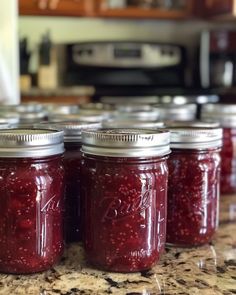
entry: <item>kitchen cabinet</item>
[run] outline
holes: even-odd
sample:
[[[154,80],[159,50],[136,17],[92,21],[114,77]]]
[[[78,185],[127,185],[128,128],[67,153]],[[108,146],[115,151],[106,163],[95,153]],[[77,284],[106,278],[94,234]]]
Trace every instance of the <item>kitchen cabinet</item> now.
[[[19,11],[20,15],[29,15],[62,16],[89,16],[93,14],[94,0],[29,0],[19,0]]]
[[[204,16],[207,17],[218,17],[223,19],[227,19],[236,17],[236,0],[204,0]]]
[[[133,1],[128,1],[100,0],[96,0],[96,6],[97,10],[96,14],[101,17],[120,18],[145,18],[168,19],[183,19],[191,17],[193,15],[194,7],[194,0],[165,1],[143,1],[139,0]],[[149,3],[144,5],[144,2]]]

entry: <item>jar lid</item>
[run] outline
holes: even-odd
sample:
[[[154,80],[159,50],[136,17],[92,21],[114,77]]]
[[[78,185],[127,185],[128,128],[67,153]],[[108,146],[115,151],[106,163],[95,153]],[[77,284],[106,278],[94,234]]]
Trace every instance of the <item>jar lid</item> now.
[[[43,106],[39,103],[35,102],[32,102],[28,103],[23,103],[16,105],[8,105],[9,110],[16,112],[24,112],[22,113],[29,112],[39,112],[44,110]]]
[[[82,138],[82,130],[87,129],[97,129],[101,127],[101,123],[97,122],[93,123],[76,121],[64,121],[62,122],[45,122],[34,125],[37,128],[41,128],[57,130],[65,132],[64,133],[64,142],[81,142]]]
[[[103,121],[103,123],[102,124],[104,128],[141,128],[153,129],[160,128],[164,127],[164,122],[160,121],[155,121],[157,120],[151,121],[132,120],[124,120],[120,119],[116,118],[118,119],[111,119]]]
[[[0,122],[4,123],[13,124],[18,124],[20,122],[20,118],[19,114],[11,112],[3,112],[5,113],[0,112]]]
[[[39,122],[43,120],[47,115],[47,113],[43,111],[39,112],[21,112],[19,113],[20,117],[20,123],[30,123]]]
[[[213,148],[222,146],[222,142],[223,132],[221,128],[195,128],[191,127],[187,128],[181,127],[179,127],[174,128],[169,128],[170,132],[170,142],[171,148],[192,149],[200,149]]]
[[[47,109],[50,114],[73,114],[78,112],[79,108],[79,106],[78,105],[74,105],[68,104],[68,105],[52,103],[47,103],[49,104],[44,104],[45,109]]]
[[[203,128],[216,128],[220,127],[220,126],[219,122],[211,121],[212,120],[206,121],[197,120],[191,121],[172,121],[168,120],[163,122],[166,128],[177,127],[181,127],[186,128],[190,127]]]
[[[156,108],[159,113],[160,119],[167,120],[182,120],[180,121],[187,120],[194,120],[196,115],[197,109],[197,105],[195,104],[186,104],[182,105],[170,104],[159,104],[154,106],[156,107]]]
[[[202,106],[201,114],[201,118],[205,120],[215,120],[219,122],[222,127],[236,127],[236,105],[234,104],[206,104]]]
[[[0,130],[0,157],[20,157],[26,157],[26,158],[50,156],[64,153],[63,131],[50,130],[38,129],[21,129],[15,128],[17,129]]]
[[[121,157],[142,157],[142,158],[158,156],[162,156],[166,155],[170,153],[170,148],[169,144],[170,140],[170,136],[169,131],[165,130],[137,129],[100,129],[98,130],[88,130],[82,131],[82,151],[87,154],[91,154],[100,156]]]
[[[6,129],[10,127],[10,126],[11,125],[6,122],[2,122],[0,118],[0,129]]]
[[[84,116],[89,116],[93,117],[94,116],[99,116],[103,118],[101,119],[108,119],[112,117],[112,116],[116,114],[117,111],[115,110],[103,110],[95,109],[97,110],[85,109],[81,109],[79,113],[77,114]]]
[[[159,114],[156,109],[152,109],[149,111],[140,111],[122,112],[117,112],[114,116],[114,118],[118,118],[128,120],[132,120],[149,121],[154,121],[158,119],[159,118]]]
[[[116,106],[116,109],[121,112],[131,112],[144,111],[148,111],[146,112],[153,110],[152,106],[151,105],[141,104],[121,104]]]
[[[62,114],[53,114],[49,115],[49,121],[55,122],[68,121],[75,121],[92,122],[100,122],[104,120],[104,116],[100,114],[91,114],[93,115],[84,114],[78,113],[80,114],[66,114],[68,115]]]

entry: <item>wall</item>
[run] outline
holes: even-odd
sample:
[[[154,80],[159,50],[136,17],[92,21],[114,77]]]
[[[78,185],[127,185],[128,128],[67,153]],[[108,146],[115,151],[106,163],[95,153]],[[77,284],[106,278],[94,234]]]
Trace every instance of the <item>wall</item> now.
[[[13,103],[19,103],[19,85],[18,81],[19,77],[18,56],[18,47],[17,24],[18,26],[17,17],[17,2],[14,0],[1,0],[0,19],[0,102]]]

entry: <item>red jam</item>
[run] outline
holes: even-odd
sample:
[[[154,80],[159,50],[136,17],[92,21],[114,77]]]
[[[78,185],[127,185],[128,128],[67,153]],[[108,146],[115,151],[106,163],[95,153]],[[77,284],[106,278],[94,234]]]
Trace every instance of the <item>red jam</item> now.
[[[166,199],[168,171],[166,161],[166,157],[158,157],[146,159],[136,158],[129,158],[92,156],[84,154],[83,158],[82,171],[82,194],[84,207],[85,241],[85,247],[87,258],[91,264],[101,269],[120,272],[133,272],[151,268],[159,259],[161,253],[164,249],[166,233]]]
[[[227,128],[223,129],[223,145],[221,153],[222,162],[221,169],[221,193],[224,194],[231,194],[236,193],[236,157],[235,153],[236,147],[236,128]]]
[[[220,170],[220,162],[219,149],[199,150],[189,150],[173,149],[168,161],[169,172],[168,193],[167,234],[167,243],[176,246],[197,246],[210,242],[218,226],[218,208],[219,192]]]
[[[75,143],[77,142],[71,143],[65,142],[64,166],[65,168],[66,193],[65,214],[65,222],[66,242],[75,242],[81,240],[81,230],[80,219],[81,221],[80,212],[80,191],[81,169],[81,143]]]
[[[19,273],[24,274],[37,272],[49,269],[53,265],[58,261],[62,254],[63,250],[63,234],[62,219],[64,180],[64,171],[61,156],[51,156],[38,159],[32,158],[0,158],[0,198],[1,202],[0,211],[0,271],[7,273]]]

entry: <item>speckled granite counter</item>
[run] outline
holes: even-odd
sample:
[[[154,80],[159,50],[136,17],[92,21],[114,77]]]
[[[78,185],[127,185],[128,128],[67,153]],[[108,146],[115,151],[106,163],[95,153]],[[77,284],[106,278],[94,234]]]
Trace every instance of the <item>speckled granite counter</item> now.
[[[141,273],[127,274],[122,274],[101,272],[90,268],[85,262],[82,248],[77,245],[71,246],[66,252],[65,256],[60,264],[50,271],[39,275],[25,276],[0,275],[0,294],[9,295],[55,295],[59,294],[68,295],[87,294],[91,295],[95,294],[138,295],[157,294],[170,295],[174,294],[183,295],[225,295],[236,294],[236,196],[228,196],[222,198],[221,207],[221,224],[218,232],[212,244],[196,249],[172,249],[167,251],[162,260],[156,267],[149,271]]]

